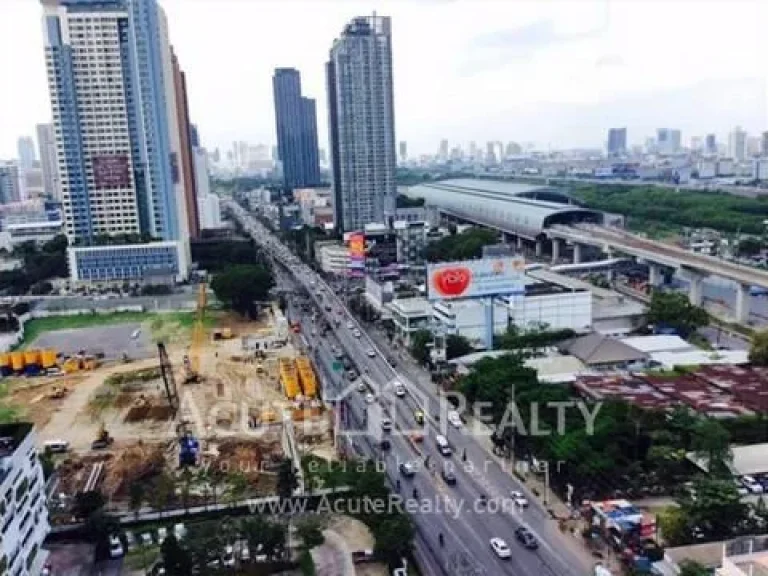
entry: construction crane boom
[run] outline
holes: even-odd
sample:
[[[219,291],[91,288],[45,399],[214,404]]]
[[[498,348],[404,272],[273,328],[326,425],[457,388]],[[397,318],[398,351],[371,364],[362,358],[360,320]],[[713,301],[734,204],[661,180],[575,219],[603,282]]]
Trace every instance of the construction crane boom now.
[[[200,350],[205,339],[205,331],[204,327],[205,317],[205,311],[207,303],[206,283],[200,283],[198,292],[195,323],[193,329],[190,347],[185,363],[187,370],[186,382],[195,382],[199,380],[200,376]]]

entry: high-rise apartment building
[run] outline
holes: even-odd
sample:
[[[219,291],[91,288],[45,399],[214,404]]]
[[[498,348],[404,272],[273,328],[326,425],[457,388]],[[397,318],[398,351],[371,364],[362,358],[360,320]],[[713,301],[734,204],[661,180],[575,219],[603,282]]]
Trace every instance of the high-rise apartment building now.
[[[705,151],[709,154],[716,154],[718,149],[717,148],[716,134],[707,134],[705,138]]]
[[[761,156],[766,157],[768,157],[768,130],[767,132],[763,132],[761,136]]]
[[[495,150],[496,147],[494,142],[490,141],[486,143],[486,156],[485,160],[487,164],[494,164],[497,162],[497,158]]]
[[[395,174],[396,166],[393,89],[391,19],[375,15],[367,17],[357,17],[345,26],[340,37],[334,41],[326,68],[329,104],[329,128],[331,149],[335,226],[342,231],[361,229],[368,223],[384,223],[394,214],[396,190]]]
[[[475,141],[471,141],[469,144],[469,155],[471,159],[476,159],[478,155],[478,150],[477,145]]]
[[[449,154],[449,143],[447,139],[443,139],[440,143],[439,154],[439,159],[443,160],[447,159]]]
[[[625,128],[613,128],[609,129],[606,149],[608,155],[621,155],[626,153],[627,149],[627,129]]]
[[[297,70],[290,68],[277,68],[274,73],[273,82],[276,128],[278,144],[279,158],[282,163],[283,175],[285,186],[292,189],[297,188],[316,186],[320,184],[320,176],[317,131],[316,106],[315,100],[302,96],[300,75]]]
[[[407,146],[407,142],[405,141],[400,141],[399,144],[399,157],[401,162],[406,162],[408,158]]]
[[[680,130],[674,129],[670,131],[671,149],[672,153],[677,153],[681,151],[682,147],[682,134]]]
[[[0,162],[0,204],[6,204],[21,201],[20,178],[17,164],[9,162],[5,163]]]
[[[189,121],[189,108],[186,85],[186,75],[181,69],[176,54],[172,51],[173,78],[175,94],[175,105],[179,135],[180,153],[179,164],[180,178],[183,185],[182,190],[185,207],[184,215],[186,219],[190,238],[199,238],[201,229],[196,190],[193,151],[193,143],[192,127]]]
[[[657,128],[656,152],[660,154],[664,154],[668,155],[677,153],[681,150],[682,142],[682,135],[680,130],[665,128]]]
[[[0,573],[4,575],[35,575],[42,574],[49,553],[43,547],[43,543],[50,530],[45,480],[40,460],[37,453],[35,432],[31,423],[0,424],[0,492],[3,496],[0,514]]]
[[[40,160],[43,178],[43,188],[44,192],[47,196],[57,200],[61,199],[59,184],[56,153],[56,144],[54,126],[53,124],[37,124],[36,131]]]
[[[746,158],[747,152],[747,133],[738,126],[729,134],[728,147],[728,155],[738,161],[742,161]]]
[[[96,234],[143,233],[166,240],[185,241],[186,217],[179,219],[184,209],[183,185],[179,172],[180,149],[171,57],[165,15],[155,0],[42,0],[46,60],[58,157],[58,167],[64,210],[65,232],[70,239],[88,242]]]
[[[35,145],[32,138],[28,136],[24,136],[17,139],[17,147],[19,166],[20,170],[24,171],[33,168],[36,163]]]

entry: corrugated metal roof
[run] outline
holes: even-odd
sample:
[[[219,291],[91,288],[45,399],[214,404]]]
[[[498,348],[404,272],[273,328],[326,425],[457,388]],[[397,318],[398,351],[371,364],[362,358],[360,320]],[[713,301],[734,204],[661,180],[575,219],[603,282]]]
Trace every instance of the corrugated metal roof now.
[[[695,347],[680,337],[675,335],[665,335],[655,335],[628,337],[621,340],[623,343],[636,349],[647,353],[666,352],[695,351]]]
[[[597,333],[593,333],[580,337],[574,338],[561,344],[561,350],[576,357],[588,366],[597,365],[622,364],[645,360],[648,356],[643,352],[629,346],[622,342]]]
[[[602,220],[602,213],[569,204],[567,195],[550,187],[489,180],[459,179],[422,184],[409,188],[408,195],[425,199],[426,203],[451,212],[461,217],[529,237],[536,237],[548,226],[550,220],[558,215]],[[529,198],[525,195],[545,194],[550,198],[556,198],[562,202],[549,201]]]

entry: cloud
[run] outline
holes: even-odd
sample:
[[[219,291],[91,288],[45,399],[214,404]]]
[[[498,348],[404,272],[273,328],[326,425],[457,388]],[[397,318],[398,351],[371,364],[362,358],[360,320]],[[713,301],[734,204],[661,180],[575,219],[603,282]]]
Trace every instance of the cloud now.
[[[595,64],[595,68],[616,68],[624,66],[625,62],[623,58],[617,54],[605,54],[598,58]]]
[[[597,28],[581,32],[560,32],[556,29],[555,22],[551,19],[542,19],[514,29],[497,30],[493,32],[476,36],[470,40],[466,53],[467,57],[461,67],[463,75],[469,75],[502,67],[511,59],[520,59],[529,58],[539,51],[553,47],[573,42],[595,38],[603,32]]]

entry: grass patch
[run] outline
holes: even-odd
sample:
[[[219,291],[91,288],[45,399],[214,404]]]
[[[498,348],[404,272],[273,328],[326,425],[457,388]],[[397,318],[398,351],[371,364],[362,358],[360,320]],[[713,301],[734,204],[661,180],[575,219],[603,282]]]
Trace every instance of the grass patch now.
[[[24,337],[16,348],[23,349],[38,338],[41,334],[54,331],[113,325],[127,323],[148,323],[154,340],[170,340],[186,336],[190,333],[197,317],[194,312],[178,312],[161,314],[144,312],[119,312],[108,314],[100,314],[94,313],[69,316],[56,316],[33,319],[26,323],[24,329]],[[215,312],[207,312],[204,323],[206,328],[213,327],[221,313]]]
[[[10,404],[6,398],[9,390],[9,386],[8,383],[0,383],[0,424],[4,424],[16,422],[20,420],[23,413],[20,407]]]
[[[160,556],[160,546],[155,545],[151,546],[139,546],[127,552],[124,562],[126,566],[132,570],[138,571],[148,569]]]

